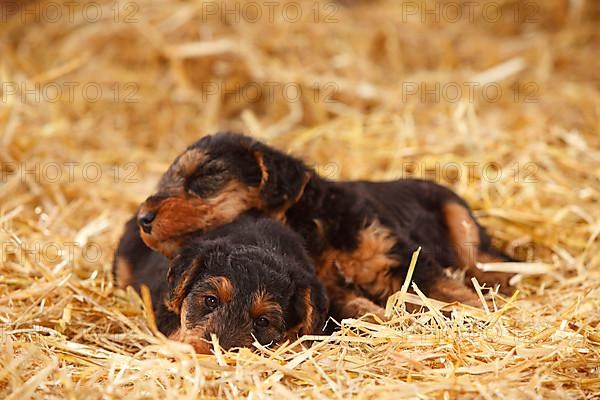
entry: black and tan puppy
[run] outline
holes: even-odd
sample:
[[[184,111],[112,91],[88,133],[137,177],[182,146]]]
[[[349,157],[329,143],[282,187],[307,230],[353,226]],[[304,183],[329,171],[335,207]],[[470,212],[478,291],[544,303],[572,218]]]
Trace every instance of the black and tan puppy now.
[[[312,261],[303,246],[301,237],[280,223],[272,219],[243,216],[236,221],[219,227],[188,242],[167,265],[167,260],[157,253],[153,253],[135,264],[131,277],[131,283],[137,288],[144,284],[150,288],[159,329],[172,339],[189,343],[200,353],[211,353],[211,334],[216,335],[222,348],[251,347],[255,340],[264,345],[275,344],[287,339],[293,340],[304,334],[321,334],[328,315],[328,302],[325,289],[315,275]]]
[[[481,282],[491,285],[500,284],[503,291],[511,291],[508,286],[509,274],[481,272],[475,265],[477,261],[504,261],[510,258],[492,247],[490,237],[477,222],[466,202],[450,190],[432,182],[419,180],[400,180],[388,182],[335,182],[323,179],[301,161],[244,135],[224,133],[205,137],[187,148],[175,161],[160,181],[157,192],[143,203],[137,215],[139,230],[135,230],[131,221],[126,237],[140,235],[148,246],[166,255],[176,252],[189,235],[229,222],[242,213],[253,210],[286,223],[303,237],[315,262],[317,274],[328,290],[334,315],[339,318],[358,316],[367,312],[381,313],[387,297],[399,289],[406,275],[412,253],[421,245],[424,249],[419,258],[412,280],[428,295],[439,300],[479,304],[478,296],[463,283],[449,278],[443,269],[450,267],[465,268],[467,279],[475,277]],[[141,256],[151,250],[140,244],[134,249],[118,253],[117,273],[126,278]]]

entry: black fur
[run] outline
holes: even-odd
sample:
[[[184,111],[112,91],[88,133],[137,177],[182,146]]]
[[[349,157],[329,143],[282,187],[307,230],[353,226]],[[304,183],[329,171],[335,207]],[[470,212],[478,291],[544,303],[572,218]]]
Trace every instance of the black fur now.
[[[305,317],[304,299],[300,294],[306,289],[310,290],[312,311],[309,331],[298,330],[302,334],[321,334],[328,314],[328,302],[325,290],[316,277],[313,264],[303,245],[302,238],[279,222],[269,219],[244,215],[233,222],[219,227],[195,238],[179,251],[168,266],[167,259],[155,252],[145,251],[143,242],[134,237],[126,244],[122,241],[117,254],[136,252],[140,257],[136,263],[134,286],[137,290],[143,283],[151,289],[159,329],[167,335],[173,334],[180,326],[179,310],[170,310],[166,305],[178,293],[190,300],[188,304],[200,304],[194,297],[210,276],[226,277],[233,284],[233,300],[216,308],[202,339],[209,340],[211,332],[218,336],[220,345],[225,348],[250,346],[255,338],[262,344],[281,341],[288,330],[300,324]],[[248,311],[254,295],[262,291],[283,310],[282,318],[271,321],[273,326],[269,329],[255,329]],[[201,305],[188,307],[188,329],[205,322],[209,314]],[[192,275],[187,276],[194,262],[200,263]],[[185,276],[186,280],[184,287],[178,288]]]
[[[455,203],[466,209],[479,234],[478,251],[505,260],[512,259],[492,246],[490,236],[476,220],[466,202],[450,190],[433,182],[413,179],[384,182],[335,182],[320,177],[300,160],[275,149],[247,136],[230,133],[222,133],[202,138],[185,151],[200,150],[207,158],[181,184],[187,196],[192,196],[199,201],[209,201],[232,179],[260,193],[260,201],[241,210],[239,214],[250,212],[281,219],[303,237],[310,254],[317,264],[317,273],[321,277],[321,270],[327,266],[321,264],[324,255],[333,250],[351,253],[357,249],[361,232],[376,221],[393,235],[394,245],[383,256],[393,260],[393,264],[384,274],[396,283],[387,288],[371,288],[355,284],[356,291],[383,306],[392,286],[398,287],[397,282],[403,281],[413,253],[419,246],[423,247],[412,279],[426,294],[435,293],[432,288],[439,279],[445,276],[444,268],[458,265],[443,214],[443,206]],[[167,173],[161,181],[158,192],[149,199],[171,195],[162,187],[168,187],[171,192],[181,185]],[[333,283],[324,281],[329,290]],[[215,226],[203,226],[204,231]]]

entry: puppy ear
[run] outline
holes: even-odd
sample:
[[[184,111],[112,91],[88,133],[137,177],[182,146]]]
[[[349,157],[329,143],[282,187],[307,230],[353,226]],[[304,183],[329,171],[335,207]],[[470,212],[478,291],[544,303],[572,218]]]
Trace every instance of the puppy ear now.
[[[263,202],[264,207],[275,214],[280,214],[284,213],[301,198],[308,183],[313,175],[311,170],[305,166],[303,162],[292,157],[278,152],[266,150],[259,150],[254,152],[255,159],[261,173],[261,179],[259,187]]]
[[[254,157],[259,168],[261,176],[259,187],[261,191],[265,188],[266,182],[268,181],[269,175],[267,168],[264,162],[264,160],[263,153],[259,151],[255,151],[254,153]]]
[[[179,254],[171,260],[167,276],[167,286],[168,292],[165,304],[170,311],[179,314],[183,302],[195,277],[200,270],[203,262],[198,257],[194,258],[189,258],[182,254]]]
[[[285,335],[287,339],[293,340],[297,337],[304,335],[317,334],[321,333],[328,318],[329,302],[324,287],[315,279],[311,286],[307,287],[301,287],[296,290],[293,301],[293,311],[296,315],[297,324],[287,330]]]

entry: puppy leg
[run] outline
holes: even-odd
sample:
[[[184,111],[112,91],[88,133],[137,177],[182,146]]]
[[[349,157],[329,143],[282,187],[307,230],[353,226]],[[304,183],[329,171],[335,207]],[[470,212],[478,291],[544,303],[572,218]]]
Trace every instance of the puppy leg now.
[[[323,284],[327,291],[330,303],[330,310],[335,319],[354,318],[359,318],[366,314],[373,314],[384,320],[384,309],[372,301],[365,297],[360,296],[357,292],[358,288],[350,281],[345,278],[336,259],[325,258],[318,263],[318,269],[317,274],[319,279]]]
[[[113,264],[113,275],[115,279],[116,286],[123,288],[133,284],[135,272],[135,265],[129,260],[135,260],[144,256],[144,247],[139,236],[139,232],[136,223],[135,216],[126,223],[123,235],[120,241],[117,249],[114,255]]]
[[[482,245],[482,241],[489,242],[489,237],[480,237],[486,233],[484,232],[473,218],[468,209],[456,202],[446,203],[443,207],[443,212],[444,218],[455,255],[460,267],[465,269],[466,274],[465,281],[470,288],[471,282],[471,278],[475,277],[480,283],[484,283],[493,287],[499,284],[501,293],[509,295],[514,292],[514,288],[510,288],[509,281],[515,274],[499,272],[485,272],[479,269],[476,265],[477,262],[499,262],[508,261],[508,257],[504,256],[499,252],[495,255],[492,250],[486,252],[482,247],[491,247],[488,245]]]
[[[428,295],[435,299],[449,303],[457,301],[464,304],[476,307],[481,307],[482,305],[478,296],[474,291],[469,289],[463,282],[446,277],[441,277],[435,281],[432,285],[429,286]]]
[[[340,318],[358,318],[367,314],[373,314],[382,320],[386,320],[385,315],[385,310],[380,306],[376,304],[367,298],[354,295],[349,297],[354,297],[348,300],[346,299],[342,300],[344,301],[336,300],[335,308],[339,311],[337,313]]]
[[[499,292],[505,295],[509,296],[513,294],[516,288],[510,286],[510,280],[516,274],[501,272],[487,271],[483,271],[474,265],[467,268],[467,276],[470,283],[470,278],[475,277],[480,283],[482,282],[494,287],[499,284]],[[477,262],[482,263],[507,262],[506,258],[499,257],[489,253],[480,251],[477,258]]]

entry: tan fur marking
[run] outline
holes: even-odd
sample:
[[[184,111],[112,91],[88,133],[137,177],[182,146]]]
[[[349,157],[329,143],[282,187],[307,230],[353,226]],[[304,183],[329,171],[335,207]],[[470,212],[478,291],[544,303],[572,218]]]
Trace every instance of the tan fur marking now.
[[[121,288],[125,288],[133,283],[133,267],[126,259],[122,257],[118,257],[116,261],[116,266],[115,271],[117,286]]]
[[[231,301],[233,297],[234,291],[233,285],[229,279],[223,276],[212,276],[205,281],[209,282],[216,290],[216,293],[221,303],[225,303]]]
[[[358,246],[354,251],[350,252],[334,249],[327,250],[324,254],[318,265],[333,268],[336,262],[339,266],[339,271],[347,281],[355,283],[372,295],[381,295],[383,300],[396,291],[400,289],[401,282],[389,278],[386,273],[396,262],[387,255],[394,245],[395,241],[391,232],[377,221],[375,221],[359,233],[359,241]],[[329,277],[335,279],[334,274]]]
[[[477,262],[484,263],[488,263],[503,262],[506,261],[499,257],[494,256],[484,252],[479,252],[477,256]]]
[[[185,336],[187,324],[186,322],[187,318],[187,306],[188,308],[187,300],[183,300],[181,304],[180,315],[180,335],[182,340]]]
[[[181,306],[180,321],[180,327],[170,338],[192,345],[196,352],[200,354],[211,354],[211,350],[212,346],[203,338],[206,331],[206,327],[208,323],[199,324],[190,329],[187,326],[187,309],[188,307],[187,300],[184,300]],[[175,333],[179,335],[175,337]]]
[[[179,170],[182,177],[189,177],[197,168],[203,161],[206,157],[206,153],[199,149],[191,149],[182,154],[178,160],[177,165],[177,169]]]
[[[254,153],[255,157],[256,160],[261,172],[261,179],[260,183],[259,188],[260,189],[264,188],[265,185],[268,180],[269,175],[268,171],[264,162],[263,154],[258,151]]]
[[[351,287],[345,287],[339,284],[339,278],[346,279],[342,274],[341,267],[336,260],[329,260],[327,265],[323,264],[319,265],[317,272],[319,279],[325,286],[329,295],[331,312],[338,318],[358,318],[366,314],[371,313],[383,318],[384,310],[372,301],[364,297],[360,296]]]
[[[359,318],[367,314],[372,314],[378,317],[382,320],[386,319],[384,315],[385,311],[382,307],[374,303],[370,300],[366,298],[357,296],[353,299],[345,303],[343,306],[340,317],[343,318]]]
[[[272,300],[270,295],[264,292],[256,293],[253,298],[252,303],[250,309],[250,315],[253,319],[259,317],[263,315],[267,315],[276,313],[281,314],[282,310],[280,305]]]
[[[205,330],[203,326],[198,326],[191,329],[187,330],[187,334],[183,342],[192,345],[197,354],[212,354],[212,344],[205,339],[204,338]]]
[[[489,287],[494,287],[499,285],[499,292],[505,295],[511,295],[514,293],[514,289],[509,283],[514,274],[510,273],[489,271],[483,271],[476,266],[471,266],[466,272],[465,282],[467,285],[471,284],[471,278],[475,277],[480,284],[484,283]],[[482,262],[494,262],[498,259],[486,254],[485,261]]]
[[[479,283],[485,283],[491,286],[500,285],[500,292],[508,295],[512,294],[514,290],[510,287],[509,282],[514,274],[498,272],[485,272],[476,267],[476,262],[503,262],[501,258],[479,251],[479,246],[480,240],[478,227],[466,208],[460,205],[454,203],[444,204],[444,216],[445,220],[456,257],[461,265],[458,266],[466,270],[465,284],[471,285],[471,278],[475,277]]]
[[[440,277],[429,287],[428,296],[438,300],[450,303],[458,301],[465,304],[477,307],[481,307],[481,303],[476,293],[468,288],[464,283],[457,280],[446,277]]]
[[[185,289],[190,279],[194,275],[201,264],[201,261],[197,258],[195,258],[192,263],[190,267],[185,271],[183,275],[179,280],[173,294],[166,303],[167,307],[172,311],[178,313],[180,308],[183,308],[184,300],[186,296]],[[183,312],[180,313],[183,315]]]
[[[184,235],[200,229],[209,229],[232,221],[245,211],[260,206],[260,197],[258,189],[249,187],[237,181],[230,181],[218,195],[207,199],[191,196],[181,191],[165,199],[156,205],[157,209],[153,210],[146,205],[141,206],[141,211],[153,211],[157,212],[150,235],[140,229],[141,237],[148,246],[169,257],[178,249],[180,238]]]
[[[302,185],[299,191],[295,197],[290,199],[290,198],[286,199],[283,206],[279,209],[271,212],[271,217],[283,223],[286,223],[286,218],[285,214],[287,210],[299,201],[302,197],[304,193],[306,187],[312,177],[312,172],[306,172],[303,177]]]
[[[448,228],[450,239],[453,245],[453,249],[461,268],[469,267],[475,265],[480,240],[478,227],[466,208],[456,203],[448,203],[443,206],[444,219]]]
[[[187,321],[188,300],[185,295],[184,289],[188,281],[200,263],[195,260],[193,267],[187,270],[185,275],[176,289],[176,295],[167,304],[172,311],[180,313],[180,328],[169,336],[169,339],[191,344],[197,353],[202,354],[211,354],[212,345],[204,338],[207,328],[212,320],[212,314],[200,324],[196,324],[193,328],[189,328]],[[207,279],[214,290],[214,294],[218,296],[221,302],[229,302],[233,297],[233,286],[228,278],[221,276],[214,276]]]
[[[311,293],[311,288],[307,288],[302,292],[303,301],[305,308],[305,315],[303,320],[299,323],[285,332],[284,337],[289,340],[293,340],[297,337],[304,335],[310,335],[313,331],[313,327],[312,325],[314,313],[314,309],[312,304]]]
[[[301,199],[303,195],[307,185],[311,179],[312,177],[312,173],[310,172],[305,172],[300,190],[299,191],[295,198],[293,198],[291,203],[290,206],[296,203]]]
[[[181,328],[178,328],[178,329],[171,333],[168,337],[170,340],[177,341],[182,341],[182,337]]]
[[[201,163],[205,159],[206,155],[203,150],[197,149],[191,149],[180,155],[176,162],[172,164],[166,172],[161,178],[158,185],[158,192],[167,193],[179,190],[182,186],[185,180],[185,178],[192,174]]]
[[[313,319],[314,309],[312,304],[311,295],[311,291],[308,287],[307,289],[305,289],[303,294],[304,298],[305,315],[302,330],[304,334],[308,334],[312,333],[313,328],[312,323],[313,325]]]

